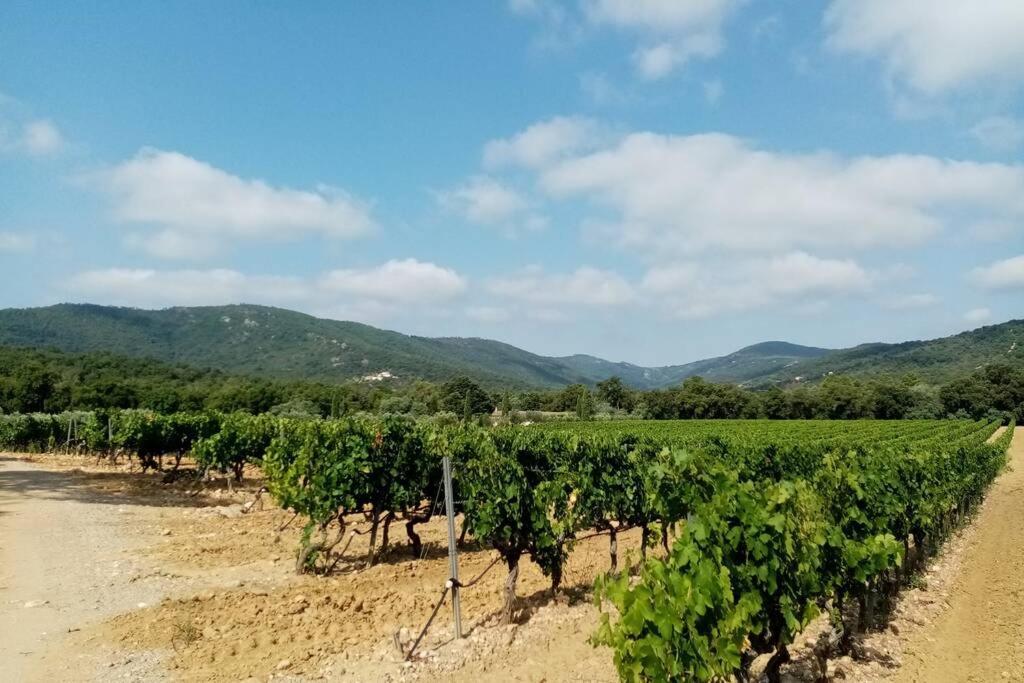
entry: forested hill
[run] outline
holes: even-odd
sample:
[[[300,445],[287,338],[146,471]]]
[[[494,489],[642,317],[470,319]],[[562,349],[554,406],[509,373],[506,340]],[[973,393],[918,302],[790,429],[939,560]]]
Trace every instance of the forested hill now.
[[[1012,320],[1001,324],[987,326],[955,335],[926,341],[911,341],[893,344],[873,343],[836,351],[821,357],[804,361],[798,366],[767,374],[746,384],[750,386],[791,383],[797,376],[806,381],[819,380],[830,373],[862,376],[913,374],[923,381],[937,384],[968,375],[988,365],[1003,364],[1024,368],[1024,320]]]
[[[632,387],[644,389],[668,386],[698,374],[716,381],[741,382],[829,351],[780,342],[755,345],[726,356],[677,366],[651,367],[612,362],[591,356],[545,357],[500,342],[476,338],[430,338],[410,336],[357,323],[321,319],[288,310],[250,305],[166,309],[157,311],[78,304],[63,304],[44,308],[0,310],[0,345],[55,349],[71,352],[101,351],[241,374],[283,379],[309,379],[328,382],[364,377],[386,372],[403,379],[445,380],[462,373],[493,387],[556,387],[578,382],[591,384],[616,375]]]
[[[688,377],[699,375],[713,381],[757,386],[792,383],[797,377],[813,381],[833,372],[863,375],[912,372],[929,381],[939,382],[970,373],[977,367],[999,361],[1020,364],[1024,338],[1024,321],[1013,321],[937,340],[899,344],[872,344],[836,351],[772,341],[756,344],[727,355],[680,365],[649,368],[587,356],[545,357],[500,342],[476,338],[425,338],[384,330],[358,323],[320,319],[288,310],[252,305],[164,309],[158,311],[79,304],[63,304],[44,308],[0,310],[0,345],[55,349],[71,352],[104,352],[268,378],[315,380],[328,383],[388,373],[401,379],[445,380],[457,375],[467,375],[492,388],[558,387],[577,382],[591,384],[615,375],[634,388],[648,389],[674,385]]]

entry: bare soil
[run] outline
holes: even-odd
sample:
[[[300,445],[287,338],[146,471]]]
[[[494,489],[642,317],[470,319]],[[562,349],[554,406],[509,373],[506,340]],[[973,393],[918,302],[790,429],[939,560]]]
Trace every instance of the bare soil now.
[[[243,514],[259,482],[229,492],[221,482],[199,487],[187,479],[167,485],[159,475],[130,472],[80,457],[45,456],[0,456],[0,665],[6,681],[174,680],[191,681],[295,680],[382,681],[616,681],[611,652],[587,642],[599,619],[589,590],[595,576],[609,568],[607,537],[583,540],[571,555],[558,600],[550,600],[547,577],[524,559],[517,592],[521,599],[514,626],[502,627],[496,621],[506,569],[498,562],[462,598],[465,639],[453,640],[449,602],[445,603],[411,663],[402,658],[433,609],[448,575],[445,527],[441,518],[419,526],[426,557],[412,560],[402,523],[392,525],[389,548],[375,567],[362,568],[368,536],[354,535],[345,560],[329,577],[295,576],[293,563],[301,524],[267,500]],[[1015,467],[997,481],[973,523],[955,538],[914,589],[901,596],[888,627],[864,639],[861,661],[843,659],[830,665],[833,678],[854,681],[1024,681],[1024,432],[1016,434],[1010,456]],[[460,552],[460,575],[465,582],[489,568],[497,554],[472,545]],[[808,629],[785,676],[792,681],[810,681],[808,649],[823,626],[820,622]],[[619,538],[620,553],[637,553],[638,533],[628,531]]]

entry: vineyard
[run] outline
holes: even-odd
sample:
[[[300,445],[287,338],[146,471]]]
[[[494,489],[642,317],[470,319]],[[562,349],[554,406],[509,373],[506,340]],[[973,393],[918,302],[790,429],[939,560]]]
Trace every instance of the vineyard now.
[[[370,524],[361,562],[372,566],[394,523],[404,524],[412,557],[421,557],[422,545],[416,527],[436,515],[442,456],[450,457],[462,534],[497,552],[507,572],[501,620],[513,619],[520,563],[527,557],[549,577],[552,594],[559,590],[565,564],[581,538],[607,535],[609,572],[598,579],[593,595],[605,613],[593,641],[610,647],[623,680],[746,680],[753,659],[768,654],[768,680],[777,680],[792,641],[820,612],[829,614],[834,636],[814,650],[823,673],[827,658],[849,652],[858,634],[873,625],[877,613],[976,507],[1002,466],[1013,426],[992,441],[999,424],[986,421],[785,421],[589,422],[489,428],[392,416],[318,420],[212,413],[163,415],[141,411],[114,412],[0,416],[0,450],[65,451],[134,459],[142,469],[164,469],[164,458],[171,458],[170,473],[193,461],[199,476],[217,473],[236,481],[258,466],[269,494],[306,523],[295,555],[297,572],[327,574],[350,549],[354,520]],[[637,557],[619,557],[618,536],[627,529],[639,529],[643,540]]]

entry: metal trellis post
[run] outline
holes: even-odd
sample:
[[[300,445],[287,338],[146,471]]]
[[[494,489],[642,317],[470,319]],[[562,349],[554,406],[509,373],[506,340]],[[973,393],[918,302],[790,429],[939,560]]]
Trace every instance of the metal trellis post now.
[[[454,502],[451,473],[451,461],[446,455],[443,459],[443,472],[448,529],[448,537],[450,568],[450,577],[453,583],[451,587],[454,618],[454,629],[456,639],[462,638],[460,593],[458,582],[458,564],[455,529],[455,519]]]

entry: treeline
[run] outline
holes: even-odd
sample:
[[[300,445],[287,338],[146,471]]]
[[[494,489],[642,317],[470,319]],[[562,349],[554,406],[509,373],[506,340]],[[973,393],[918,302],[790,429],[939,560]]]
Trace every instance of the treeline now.
[[[569,413],[580,418],[625,415],[649,419],[767,418],[772,419],[890,419],[960,417],[1024,420],[1024,368],[991,364],[966,377],[938,386],[921,383],[912,375],[864,379],[843,375],[830,376],[817,384],[754,390],[692,378],[675,387],[650,391],[632,390],[615,376],[592,387],[577,383],[557,390],[490,391],[465,376],[445,382],[347,382],[331,384],[317,382],[271,380],[101,353],[78,354],[0,347],[0,412],[16,413],[138,408],[166,413],[204,411],[263,413],[316,417],[331,417],[366,412],[424,416],[447,412],[463,417],[494,412],[531,419],[526,413]]]
[[[949,417],[1024,421],[1024,369],[992,364],[969,376],[940,386],[922,384],[913,376],[862,379],[843,375],[828,376],[819,384],[801,385],[784,389],[777,387],[761,390],[749,390],[733,385],[708,382],[699,377],[689,378],[677,387],[651,391],[633,391],[615,377],[599,383],[593,391],[582,385],[572,385],[558,392],[520,394],[512,407],[527,410],[575,411],[581,419],[604,413],[620,413],[648,419],[928,419]]]
[[[165,413],[205,411],[294,414],[328,416],[368,411],[409,412],[420,410],[425,414],[441,410],[439,387],[426,383],[409,384],[398,387],[373,383],[351,382],[332,384],[304,381],[284,381],[228,374],[221,371],[169,364],[154,360],[130,358],[102,352],[75,354],[46,350],[0,347],[0,413],[62,412],[72,410],[121,409],[144,409]]]
[[[760,391],[750,391],[731,385],[709,383],[698,378],[687,379],[680,387],[646,393],[639,398],[642,416],[651,419],[763,418],[776,419],[923,419],[953,417],[981,419],[1024,420],[1024,370],[1007,366],[988,366],[967,377],[939,386],[921,384],[914,377],[862,379],[841,375],[827,377],[819,384],[783,389],[776,387]]]

